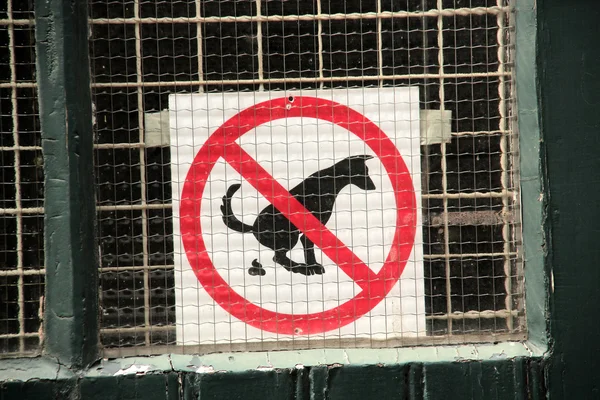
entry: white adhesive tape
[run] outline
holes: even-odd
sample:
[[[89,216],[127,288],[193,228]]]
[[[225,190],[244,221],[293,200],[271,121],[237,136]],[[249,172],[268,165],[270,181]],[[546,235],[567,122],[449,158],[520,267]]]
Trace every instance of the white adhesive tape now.
[[[420,139],[421,145],[426,145],[451,142],[451,122],[452,114],[451,110],[433,110],[420,110]]]
[[[166,109],[159,112],[149,113],[144,113],[145,129],[144,131],[145,135],[145,141],[146,147],[170,146],[169,110]]]
[[[427,145],[448,142],[451,140],[451,120],[452,114],[451,110],[430,110],[420,110],[420,141],[421,145]],[[145,120],[145,129],[146,147],[150,147],[169,146],[170,142],[169,119],[169,109],[158,112],[144,114]]]

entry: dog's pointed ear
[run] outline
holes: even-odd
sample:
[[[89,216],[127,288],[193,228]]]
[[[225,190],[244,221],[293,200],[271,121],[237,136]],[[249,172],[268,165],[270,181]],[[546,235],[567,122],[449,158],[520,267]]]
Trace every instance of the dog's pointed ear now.
[[[349,161],[358,160],[366,161],[370,159],[375,158],[371,155],[358,155],[349,157],[348,158]]]

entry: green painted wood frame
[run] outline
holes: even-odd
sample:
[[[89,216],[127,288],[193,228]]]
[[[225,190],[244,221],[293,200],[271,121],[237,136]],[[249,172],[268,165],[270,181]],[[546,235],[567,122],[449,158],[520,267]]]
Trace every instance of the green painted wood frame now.
[[[443,346],[381,350],[336,350],[196,356],[170,355],[99,361],[98,345],[97,266],[94,237],[94,191],[92,175],[92,137],[87,44],[87,6],[84,0],[36,0],[36,29],[41,116],[46,175],[46,255],[47,282],[44,357],[0,360],[0,398],[113,398],[175,399],[186,398],[337,399],[368,398],[437,399],[479,399],[598,398],[598,364],[600,324],[594,314],[599,310],[600,292],[597,288],[600,275],[592,260],[599,259],[600,247],[594,243],[600,211],[595,205],[600,196],[593,174],[600,165],[598,132],[600,128],[600,40],[600,2],[581,0],[566,2],[559,0],[515,0],[516,40],[515,59],[525,266],[527,316],[529,340],[522,344],[496,344],[477,346]]]
[[[37,72],[45,174],[45,230],[44,234],[46,279],[43,352],[69,367],[82,368],[98,359],[98,266],[95,239],[95,203],[93,169],[93,137],[88,45],[87,2],[83,0],[64,1],[50,0],[35,1]]]

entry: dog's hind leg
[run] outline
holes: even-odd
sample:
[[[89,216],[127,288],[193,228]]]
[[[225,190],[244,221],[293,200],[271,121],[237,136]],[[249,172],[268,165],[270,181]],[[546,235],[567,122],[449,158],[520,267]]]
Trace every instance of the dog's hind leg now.
[[[314,243],[303,234],[300,239],[302,243],[304,250],[305,260],[307,267],[313,271],[311,274],[317,274],[319,275],[324,273],[325,271],[324,267],[316,261],[314,250]]]
[[[294,261],[287,257],[286,254],[288,250],[277,250],[273,259],[275,262],[281,265],[287,270],[295,273],[299,273],[305,275],[314,275],[314,271],[305,264],[301,264]]]

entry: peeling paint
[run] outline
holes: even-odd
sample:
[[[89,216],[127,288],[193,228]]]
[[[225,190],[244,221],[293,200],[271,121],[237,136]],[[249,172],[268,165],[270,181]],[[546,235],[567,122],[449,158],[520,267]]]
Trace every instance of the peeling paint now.
[[[503,352],[501,353],[494,353],[490,358],[491,360],[495,360],[506,359],[507,357],[507,355]]]
[[[344,353],[344,360],[346,364],[350,364],[350,361],[347,351],[344,350],[343,355]]]
[[[139,375],[143,375],[155,368],[151,365],[132,365],[126,368],[122,369],[121,369],[112,376],[129,375],[134,374]]]
[[[197,368],[195,372],[201,374],[214,373],[215,371],[213,367],[211,366],[207,366],[201,365],[201,366]]]
[[[304,366],[294,369],[254,370],[241,373],[207,374],[200,376],[194,371],[182,372],[168,371],[152,374],[150,370],[140,371],[153,365],[136,363],[122,364],[130,373],[104,377],[82,375],[66,379],[59,379],[42,382],[36,380],[17,382],[4,382],[0,387],[0,397],[13,398],[35,398],[39,400],[52,400],[60,398],[95,400],[110,398],[126,398],[132,400],[195,399],[249,399],[274,400],[379,398],[418,399],[483,398],[493,400],[508,398],[543,398],[535,395],[537,386],[543,387],[544,381],[539,362],[530,362],[527,368],[522,368],[524,360],[497,360],[484,362],[462,363],[451,362],[435,363],[414,363],[407,365],[388,365],[378,364],[367,366],[356,365]],[[10,397],[15,393],[25,393],[32,390],[39,394],[34,397]],[[119,375],[140,376],[133,379],[121,379]]]
[[[190,365],[194,366],[198,366],[201,365],[201,360],[199,356],[198,355],[194,355],[191,360],[190,363]]]

